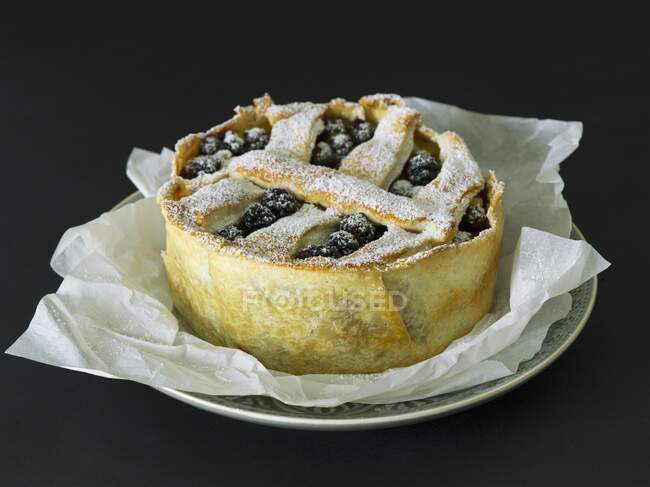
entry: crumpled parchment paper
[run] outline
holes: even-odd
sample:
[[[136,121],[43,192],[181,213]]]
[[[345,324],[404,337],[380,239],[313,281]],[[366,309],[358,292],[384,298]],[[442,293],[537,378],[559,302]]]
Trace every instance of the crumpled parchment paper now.
[[[558,172],[559,164],[577,148],[582,131],[582,123],[477,114],[420,98],[409,98],[408,103],[423,113],[426,125],[440,131],[448,129],[458,132],[466,141],[483,170],[493,169],[506,184],[504,203],[506,226],[494,308],[468,335],[452,343],[442,354],[412,366],[369,375],[315,375],[295,376],[268,370],[252,356],[239,350],[214,346],[194,336],[174,315],[160,255],[164,245],[164,224],[153,195],[169,174],[172,152],[166,149],[158,154],[134,148],[127,165],[127,174],[146,198],[100,217],[84,225],[69,229],[63,236],[50,263],[63,280],[59,290],[42,298],[27,331],[8,349],[7,353],[54,365],[108,377],[129,379],[153,386],[220,395],[266,394],[292,405],[329,407],[348,402],[386,403],[426,397],[468,387],[515,373],[519,363],[532,357],[539,350],[550,324],[567,315],[572,303],[568,292],[610,265],[587,242],[568,239],[572,218],[562,194],[563,182]]]

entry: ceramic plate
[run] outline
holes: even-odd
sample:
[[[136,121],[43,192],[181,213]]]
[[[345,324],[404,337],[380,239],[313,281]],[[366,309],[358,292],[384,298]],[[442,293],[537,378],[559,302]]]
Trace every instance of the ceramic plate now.
[[[374,405],[351,403],[331,408],[290,406],[267,396],[212,396],[196,393],[189,393],[167,388],[157,389],[165,394],[188,404],[210,412],[241,420],[273,426],[301,429],[324,430],[349,430],[391,427],[428,420],[464,410],[495,398],[526,382],[550,365],[569,347],[584,327],[593,308],[597,291],[597,278],[595,277],[570,292],[573,299],[572,308],[568,315],[551,326],[540,350],[532,359],[521,363],[515,374],[463,390],[429,398],[390,404]],[[136,192],[119,203],[114,209],[138,200],[143,196]],[[584,235],[574,226],[571,238],[584,240]]]

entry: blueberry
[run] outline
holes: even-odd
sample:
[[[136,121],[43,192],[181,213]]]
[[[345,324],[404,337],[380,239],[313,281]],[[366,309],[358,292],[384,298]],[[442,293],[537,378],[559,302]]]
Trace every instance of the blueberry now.
[[[193,158],[182,170],[180,175],[186,179],[192,179],[200,175],[213,173],[221,168],[221,164],[218,158],[213,155],[203,155]]]
[[[223,228],[217,232],[217,236],[218,235],[228,240],[234,240],[239,237],[243,237],[243,233],[241,229],[240,229],[234,225],[228,225]]]
[[[252,128],[247,130],[244,134],[244,138],[246,145],[246,150],[261,150],[265,148],[269,141],[269,137],[267,133],[261,128],[257,127]]]
[[[355,145],[363,143],[369,140],[373,137],[375,129],[372,124],[361,119],[357,119],[352,123],[351,133],[352,139]]]
[[[259,203],[254,203],[248,207],[241,218],[241,225],[245,233],[250,233],[258,229],[266,227],[275,222],[277,218],[271,210],[265,206]]]
[[[211,155],[217,152],[220,148],[221,142],[217,137],[213,136],[207,136],[201,141],[200,148],[200,153],[203,155]]]
[[[296,199],[294,195],[280,188],[270,188],[265,191],[261,203],[272,211],[278,219],[291,214],[298,210],[300,206],[300,202]]]
[[[329,167],[334,168],[338,168],[339,159],[337,158],[329,144],[326,142],[322,141],[317,143],[312,153],[311,164]]]
[[[413,195],[414,188],[410,181],[403,179],[397,179],[391,186],[389,190],[392,193],[402,196],[408,197],[412,197]]]
[[[484,208],[480,205],[473,205],[468,207],[468,208],[460,223],[459,228],[463,231],[474,233],[478,233],[489,227],[489,222]]]
[[[412,155],[408,161],[406,171],[408,178],[413,185],[425,185],[432,181],[439,173],[440,169],[433,156],[429,153],[425,151],[419,151]]]
[[[343,230],[338,231],[333,233],[329,236],[327,243],[334,246],[340,250],[343,255],[347,255],[352,253],[360,248],[359,242],[355,236],[351,233]]]
[[[338,228],[343,231],[352,235],[357,239],[359,243],[364,244],[374,239],[375,238],[376,230],[375,226],[361,213],[357,213],[343,217]]]
[[[224,136],[223,143],[223,147],[231,151],[235,155],[240,155],[244,153],[246,149],[244,140],[237,134],[232,131],[227,131]]]
[[[331,137],[337,134],[346,134],[347,131],[345,121],[340,118],[334,118],[325,120],[324,132],[323,130],[325,136]]]
[[[354,145],[351,138],[348,134],[342,133],[344,134],[337,134],[332,136],[329,140],[330,145],[335,154],[340,158],[344,157],[353,149]]]

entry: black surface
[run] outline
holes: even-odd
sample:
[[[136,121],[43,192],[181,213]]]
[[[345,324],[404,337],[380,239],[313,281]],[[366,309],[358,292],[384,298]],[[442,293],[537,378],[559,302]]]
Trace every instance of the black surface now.
[[[586,125],[582,145],[562,168],[573,216],[592,243],[615,265],[601,276],[599,298],[589,325],[571,349],[546,372],[516,391],[476,409],[433,422],[390,430],[349,433],[294,432],[246,424],[192,409],[143,386],[59,369],[4,355],[0,357],[3,390],[0,394],[0,486],[177,485],[190,480],[196,485],[336,485],[367,480],[386,485],[640,485],[648,483],[649,406],[647,301],[639,276],[647,272],[643,235],[647,226],[646,178],[649,153],[648,37],[644,14],[621,2],[583,5],[520,2],[502,8],[492,3],[478,11],[466,1],[456,7],[432,2],[428,11],[399,1],[385,7],[302,3],[294,7],[235,3],[237,10],[213,4],[212,10],[186,2],[166,10],[161,4],[137,11],[135,4],[103,4],[51,9],[22,2],[20,11],[4,8],[0,23],[0,135],[3,163],[3,258],[1,347],[7,348],[26,327],[41,296],[56,289],[60,280],[48,267],[49,259],[63,230],[96,217],[133,190],[124,173],[125,161],[133,145],[153,150],[172,145],[179,136],[226,118],[232,107],[268,90],[278,101],[325,100],[335,96],[354,98],[366,93],[389,92],[427,97],[482,112],[581,120]]]

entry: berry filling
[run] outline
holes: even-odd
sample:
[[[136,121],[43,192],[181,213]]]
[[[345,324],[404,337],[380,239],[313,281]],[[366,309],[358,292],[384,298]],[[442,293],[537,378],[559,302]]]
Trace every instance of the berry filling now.
[[[348,232],[343,230],[339,230],[329,235],[327,243],[334,246],[340,250],[343,255],[348,255],[352,253],[360,248],[360,243],[355,237],[355,236]]]
[[[363,245],[377,238],[380,228],[374,225],[361,213],[355,213],[357,214],[346,215],[341,221],[339,226],[341,230],[349,233],[355,237]]]
[[[224,135],[223,141],[222,143],[224,148],[231,151],[235,155],[240,155],[246,152],[246,145],[243,138],[239,136],[239,135],[232,131],[227,131]]]
[[[332,118],[330,119],[326,119],[324,123],[324,129],[323,133],[327,134],[327,136],[331,136],[339,134],[346,134],[348,129],[347,130],[347,125],[344,119],[338,118]]]
[[[201,141],[200,148],[200,153],[203,155],[210,155],[215,153],[219,150],[221,145],[221,141],[217,137],[213,136],[207,136]]]
[[[338,167],[340,162],[334,153],[331,147],[328,143],[324,141],[319,141],[316,145],[312,153],[311,164],[329,167],[334,168]]]
[[[242,230],[234,225],[227,225],[227,226],[218,231],[217,234],[228,240],[234,240],[239,237],[243,237],[243,233]]]
[[[472,240],[474,237],[471,233],[463,231],[458,231],[456,235],[453,240],[453,243],[463,243]]]
[[[247,234],[270,225],[276,221],[277,219],[276,215],[268,208],[260,203],[253,203],[245,211],[241,218],[239,228]]]
[[[210,155],[201,155],[194,158],[184,167],[181,173],[181,176],[187,179],[192,179],[200,175],[209,174],[216,172],[222,167],[222,159],[215,154]]]
[[[459,229],[452,243],[463,243],[471,240],[477,236],[482,231],[489,228],[490,224],[484,207],[480,204],[473,204],[468,207],[459,225]]]
[[[413,197],[417,192],[419,186],[423,186],[434,180],[440,172],[440,165],[432,154],[423,150],[418,150],[412,154],[407,162],[401,175],[392,185],[389,191],[400,196]]]
[[[325,243],[318,245],[310,245],[300,250],[295,257],[298,259],[303,259],[320,256],[323,257],[338,258],[353,253],[368,243],[379,238],[386,228],[372,224],[361,212],[343,217],[339,225],[339,229],[331,234]]]
[[[485,209],[479,204],[469,206],[459,225],[459,230],[467,232],[477,234],[490,227]]]
[[[223,167],[231,157],[240,155],[251,150],[261,150],[268,144],[269,136],[264,129],[257,127],[253,127],[244,132],[243,137],[236,133],[230,130],[219,136],[207,136],[202,139],[200,145],[200,154],[189,161],[181,172],[181,176],[186,179],[192,179],[201,175],[214,173]]]
[[[351,123],[341,118],[325,119],[323,132],[318,137],[311,159],[311,164],[335,168],[339,168],[342,159],[350,153],[354,147],[371,139],[374,135],[375,127],[370,123],[360,119],[355,120]]]
[[[248,130],[244,133],[244,139],[246,146],[249,150],[261,150],[265,148],[269,141],[269,136],[263,129],[258,127],[255,127]]]
[[[299,259],[303,259],[320,256],[324,257],[337,258],[341,257],[342,255],[338,248],[328,243],[320,245],[310,245],[302,249],[297,253],[296,258]]]
[[[264,193],[260,202],[253,203],[246,210],[238,222],[233,225],[228,225],[215,233],[228,240],[234,240],[240,237],[244,237],[255,231],[270,225],[280,218],[293,214],[301,207],[302,203],[296,199],[294,195],[280,188],[269,188]]]
[[[375,129],[373,125],[369,122],[362,120],[358,119],[353,122],[350,130],[350,134],[355,145],[358,145],[362,143],[366,142],[372,138],[374,134]]]
[[[301,207],[301,202],[296,199],[294,195],[280,188],[270,188],[265,191],[261,201],[261,204],[273,212],[277,219],[294,213]]]

